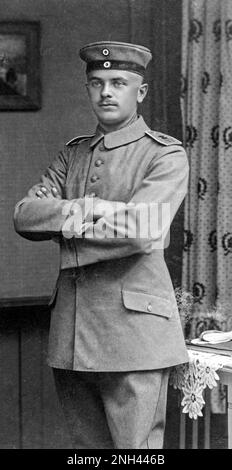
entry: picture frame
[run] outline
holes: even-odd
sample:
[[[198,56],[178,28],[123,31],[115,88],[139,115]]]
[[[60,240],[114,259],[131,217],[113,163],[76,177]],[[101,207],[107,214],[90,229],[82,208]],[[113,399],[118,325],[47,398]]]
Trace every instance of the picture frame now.
[[[40,63],[40,22],[34,21],[5,21],[0,23],[0,111],[16,111],[37,110],[41,109]]]

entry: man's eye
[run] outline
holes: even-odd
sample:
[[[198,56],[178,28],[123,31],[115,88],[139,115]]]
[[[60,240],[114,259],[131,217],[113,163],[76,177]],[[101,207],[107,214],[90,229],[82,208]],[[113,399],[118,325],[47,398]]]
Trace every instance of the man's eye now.
[[[117,88],[121,87],[125,84],[121,81],[116,81],[115,83],[114,81],[114,86]]]
[[[90,85],[94,88],[99,88],[101,86],[101,82],[97,81],[91,81]]]

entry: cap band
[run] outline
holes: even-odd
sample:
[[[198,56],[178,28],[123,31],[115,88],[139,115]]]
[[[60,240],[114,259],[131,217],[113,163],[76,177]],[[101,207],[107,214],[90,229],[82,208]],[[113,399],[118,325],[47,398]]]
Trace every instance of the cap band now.
[[[106,60],[102,61],[95,61],[87,62],[87,66],[86,73],[88,73],[93,70],[107,70],[114,69],[119,70],[130,71],[138,74],[142,76],[144,76],[145,72],[145,67],[133,62],[127,62],[112,60],[107,60],[107,57]]]

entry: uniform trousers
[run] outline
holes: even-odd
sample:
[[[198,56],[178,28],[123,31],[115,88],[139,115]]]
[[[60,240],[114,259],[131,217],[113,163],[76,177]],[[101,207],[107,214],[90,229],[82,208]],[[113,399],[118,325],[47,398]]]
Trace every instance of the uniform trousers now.
[[[74,449],[162,449],[166,417],[167,391],[170,368],[146,371],[114,372],[84,372],[53,368],[56,389],[68,426],[71,436]]]

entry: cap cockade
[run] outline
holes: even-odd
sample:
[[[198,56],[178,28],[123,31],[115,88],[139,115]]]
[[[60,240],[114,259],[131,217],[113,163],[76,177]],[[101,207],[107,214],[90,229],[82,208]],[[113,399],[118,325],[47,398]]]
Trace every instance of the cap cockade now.
[[[87,64],[86,72],[88,73],[93,70],[110,70],[108,69],[124,70],[136,73],[144,77],[144,75],[146,68],[152,57],[151,51],[147,48],[143,46],[129,43],[108,41],[102,41],[89,44],[80,49],[80,56]]]

